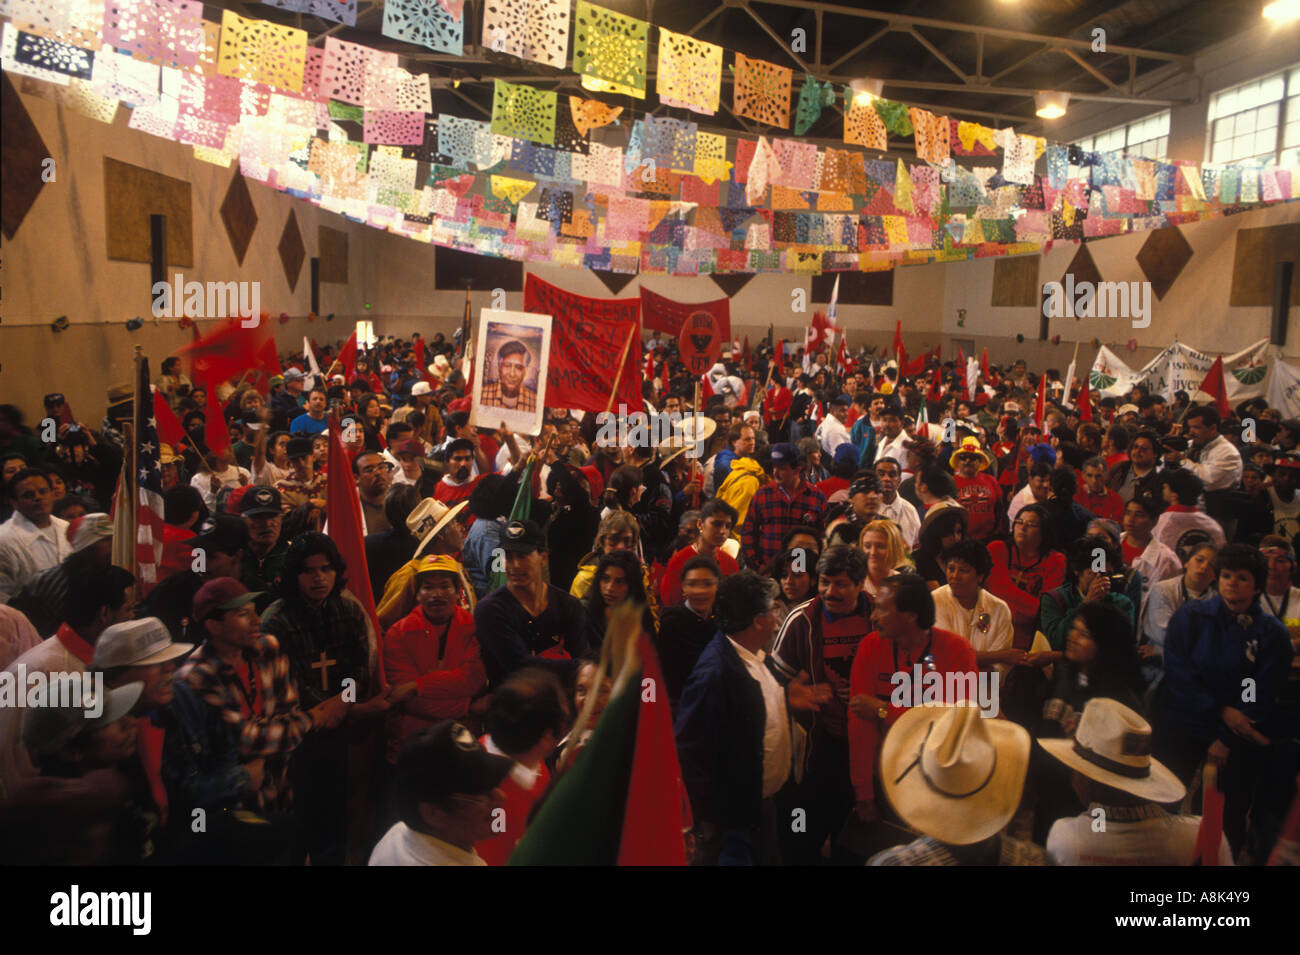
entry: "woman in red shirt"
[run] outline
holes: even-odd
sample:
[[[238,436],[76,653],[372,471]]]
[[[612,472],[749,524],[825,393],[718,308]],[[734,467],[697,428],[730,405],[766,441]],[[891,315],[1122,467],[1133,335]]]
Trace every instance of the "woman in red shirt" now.
[[[1031,504],[1021,509],[1012,525],[1012,539],[1010,543],[998,541],[989,545],[989,552],[995,565],[986,587],[989,591],[1008,603],[1013,613],[1014,635],[1013,647],[1028,651],[1038,626],[1039,599],[1042,594],[1062,585],[1065,579],[1066,561],[1063,552],[1048,549],[1045,540],[1048,514],[1041,505]]]

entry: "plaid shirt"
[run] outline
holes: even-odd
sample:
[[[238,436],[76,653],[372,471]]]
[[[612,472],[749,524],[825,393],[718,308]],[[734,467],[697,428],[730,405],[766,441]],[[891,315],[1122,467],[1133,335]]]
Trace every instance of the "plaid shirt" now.
[[[262,632],[274,635],[278,639],[289,662],[293,680],[306,706],[310,708],[340,693],[346,678],[355,679],[356,702],[365,702],[377,689],[377,651],[364,609],[355,599],[344,592],[329,596],[323,603],[313,606],[302,600],[277,600],[268,607],[261,620]]]
[[[255,797],[258,809],[272,808],[289,797],[288,784],[284,777],[289,755],[312,728],[312,718],[299,707],[297,689],[291,676],[289,660],[281,651],[274,636],[264,635],[246,656],[249,666],[245,668],[232,667],[218,656],[210,642],[203,643],[180,669],[176,677],[206,703],[217,710],[223,723],[228,724],[237,732],[239,754],[246,761],[267,757],[261,788]],[[255,677],[255,686],[249,688],[247,680],[250,669]]]
[[[957,866],[961,864],[944,844],[928,836],[923,836],[910,843],[885,850],[873,856],[867,863],[871,866]],[[1054,864],[1051,856],[1043,849],[1031,843],[1011,838],[1003,834],[999,837],[1000,843],[997,866],[1045,866]]]
[[[517,403],[512,406],[507,405],[498,381],[482,385],[480,397],[480,404],[501,407],[520,412],[531,413],[536,411],[536,392],[526,386],[520,385]]]
[[[760,488],[754,495],[740,532],[741,545],[752,567],[761,567],[780,551],[782,540],[786,533],[798,525],[809,525],[820,530],[823,512],[827,502],[826,496],[814,486],[801,481],[793,495],[789,495],[778,483],[774,482]]]

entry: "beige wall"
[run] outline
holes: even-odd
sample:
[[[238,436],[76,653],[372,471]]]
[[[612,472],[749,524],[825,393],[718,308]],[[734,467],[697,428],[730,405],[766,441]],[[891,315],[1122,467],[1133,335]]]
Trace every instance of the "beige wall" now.
[[[260,220],[242,267],[236,262],[218,212],[234,170],[195,161],[189,148],[127,129],[125,109],[111,128],[62,109],[45,99],[22,97],[57,164],[57,179],[42,192],[13,240],[0,242],[3,322],[0,328],[0,401],[18,404],[33,422],[45,392],[62,390],[81,419],[97,425],[104,409],[106,388],[129,378],[133,344],[141,344],[155,374],[163,357],[192,336],[165,319],[153,324],[148,265],[106,259],[102,161],[106,155],[192,182],[195,266],[182,270],[187,280],[261,281],[262,307],[276,317],[283,311],[297,317],[273,327],[281,352],[298,352],[304,333],[322,343],[342,341],[358,317],[372,319],[379,334],[452,333],[463,316],[464,292],[434,290],[434,248],[354,223],[256,183],[248,184]],[[955,338],[973,339],[996,359],[1022,355],[1036,366],[1069,364],[1069,346],[1037,342],[1037,310],[990,307],[993,259],[898,269],[892,307],[841,306],[839,318],[852,344],[888,349],[896,320],[902,320],[908,350],[915,354]],[[1058,321],[1052,327],[1068,342],[1098,338],[1120,345],[1135,336],[1142,347],[1130,357],[1138,364],[1175,338],[1205,350],[1235,351],[1268,334],[1268,308],[1231,308],[1227,305],[1236,229],[1300,221],[1300,202],[1184,228],[1195,256],[1165,301],[1155,304],[1151,328],[1134,332],[1120,320]],[[811,294],[807,276],[758,274],[732,300],[733,334],[756,343],[772,324],[778,337],[799,341],[813,312],[826,304],[808,301],[805,313],[792,312],[793,289]],[[316,255],[318,223],[349,233],[349,285],[322,284],[321,312],[337,314],[334,322],[307,322],[310,299],[309,267],[306,262],[291,294],[276,249],[290,208],[298,218],[308,256]],[[1134,260],[1145,235],[1095,240],[1089,246],[1105,280],[1142,280]],[[681,301],[708,301],[724,294],[709,278],[650,275],[635,278],[619,295],[635,296],[641,285]],[[606,297],[610,293],[595,275],[583,270],[528,266],[542,278],[584,295]],[[1078,247],[1066,242],[1045,254],[1040,279],[1058,280]],[[473,292],[473,313],[491,304],[491,289]],[[147,318],[144,327],[132,334],[122,325],[135,315]],[[72,327],[57,334],[48,325],[66,314]],[[1286,353],[1300,355],[1300,333],[1293,332]],[[506,307],[522,308],[522,293],[509,293]],[[958,328],[956,308],[967,308],[966,327]],[[1013,341],[1019,331],[1028,339],[1022,346]],[[1086,346],[1079,360],[1092,362]]]

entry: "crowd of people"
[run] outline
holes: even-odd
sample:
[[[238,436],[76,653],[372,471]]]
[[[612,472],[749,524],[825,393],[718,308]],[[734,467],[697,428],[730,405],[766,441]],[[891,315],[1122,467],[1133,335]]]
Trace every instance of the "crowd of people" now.
[[[972,385],[955,363],[930,360],[917,376],[862,352],[841,366],[829,350],[730,350],[702,381],[682,367],[673,342],[650,341],[645,411],[670,415],[672,435],[621,446],[597,414],[547,407],[539,436],[474,426],[457,341],[383,338],[342,373],[327,349],[317,378],[295,357],[270,381],[191,382],[178,358],[164,360],[155,387],[181,423],[185,439],[160,448],[164,530],[155,581],[115,565],[113,509],[133,395],[114,388],[98,429],[76,419],[62,394],[45,396],[46,420],[29,429],[15,406],[0,406],[0,669],[0,858],[35,863],[502,865],[598,725],[614,676],[600,654],[611,614],[633,604],[660,662],[684,785],[683,842],[691,864],[1189,865],[1203,860],[1206,822],[1218,864],[1264,864],[1283,842],[1296,785],[1300,701],[1298,576],[1300,426],[1254,398],[1231,412],[1146,391],[1098,399],[1050,369],[1030,374],[1024,361],[988,367]],[[326,501],[342,486],[358,497],[365,566],[349,566],[326,522]],[[222,413],[230,450],[209,448],[214,407]],[[86,677],[86,694],[55,693],[70,673]],[[349,462],[329,459],[330,429],[339,429]],[[363,575],[376,602],[374,618],[352,590]],[[568,739],[583,706],[591,708],[580,739]],[[1223,795],[1202,820],[1207,785]]]

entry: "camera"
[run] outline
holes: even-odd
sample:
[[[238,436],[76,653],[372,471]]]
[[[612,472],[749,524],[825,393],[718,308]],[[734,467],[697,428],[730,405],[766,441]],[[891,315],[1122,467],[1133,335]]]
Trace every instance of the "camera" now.
[[[1111,593],[1123,593],[1127,587],[1125,575],[1121,573],[1112,573],[1107,575],[1109,582]]]

